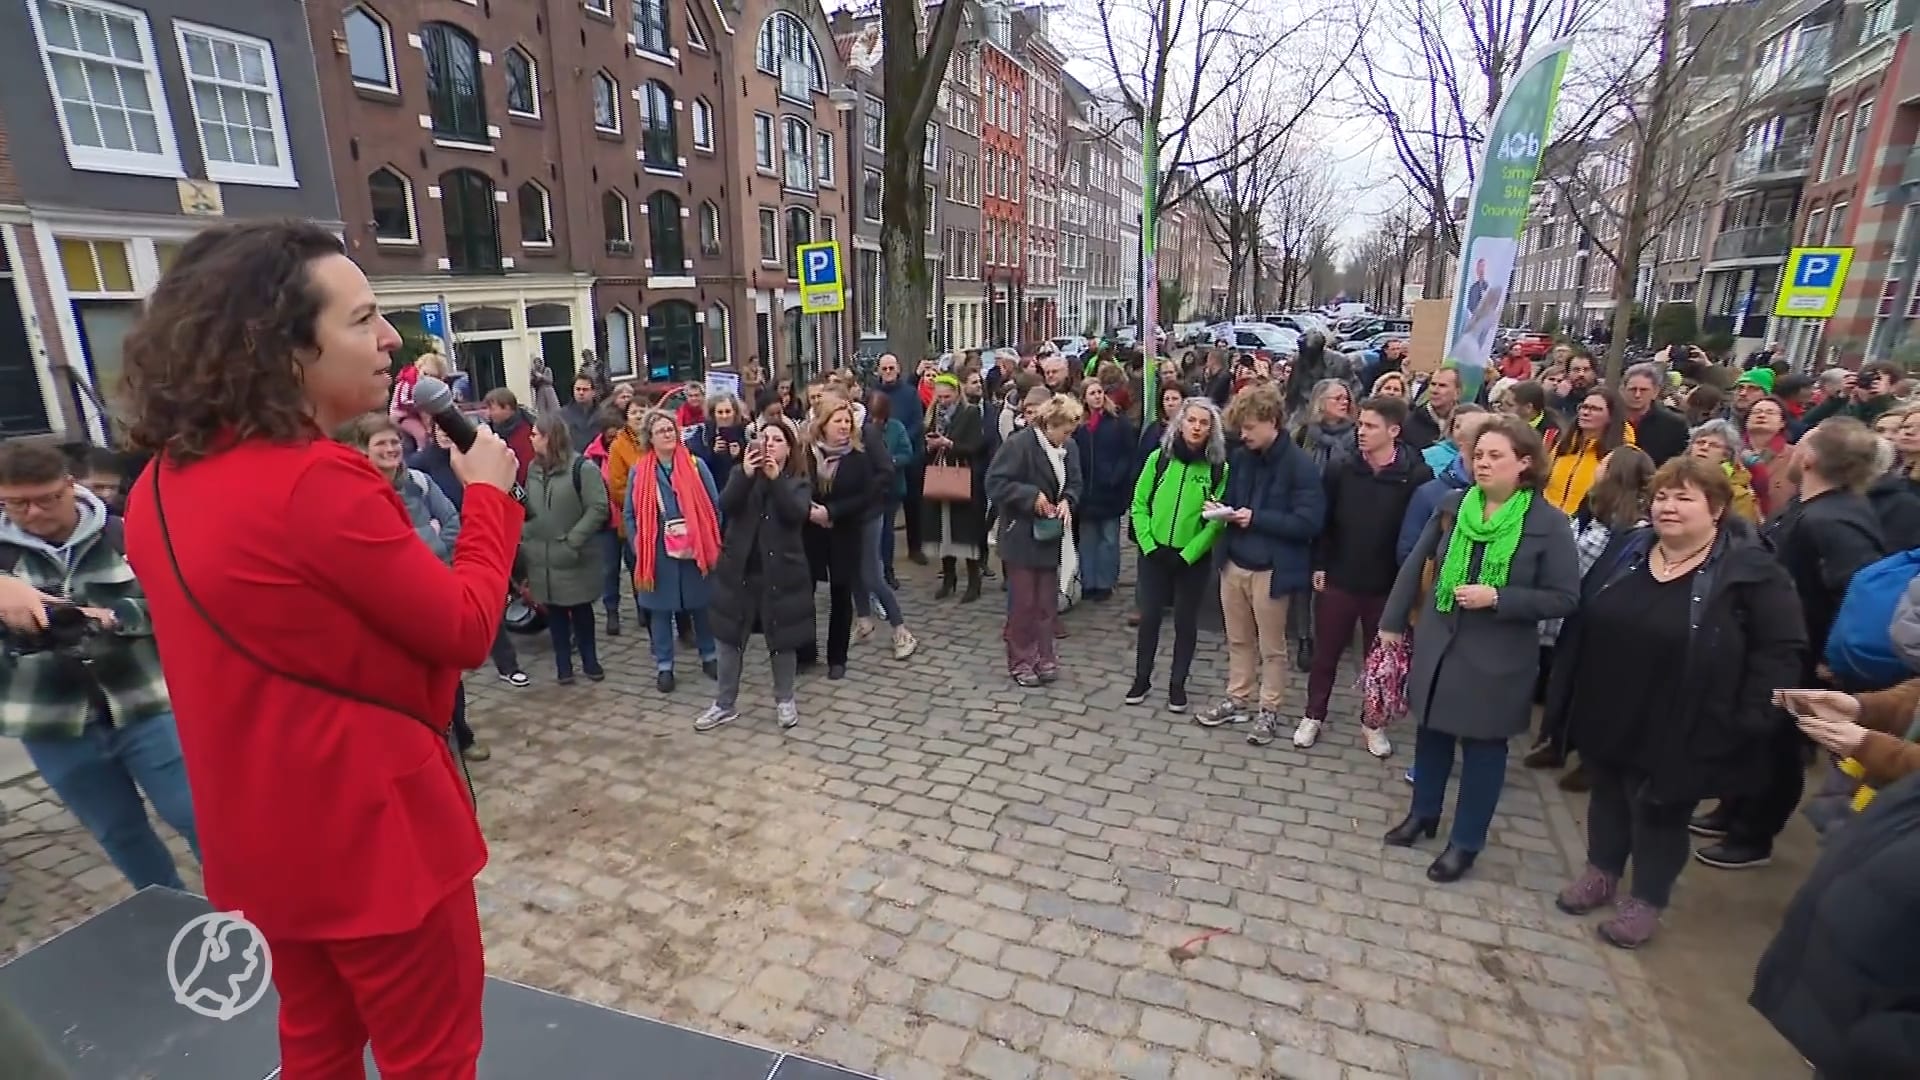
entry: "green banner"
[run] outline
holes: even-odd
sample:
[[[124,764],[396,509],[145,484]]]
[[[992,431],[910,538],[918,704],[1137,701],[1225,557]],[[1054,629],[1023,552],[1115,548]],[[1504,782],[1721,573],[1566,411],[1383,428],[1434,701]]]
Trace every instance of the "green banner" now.
[[[1547,146],[1572,41],[1561,38],[1538,51],[1514,77],[1494,114],[1471,200],[1450,311],[1444,363],[1460,371],[1462,401],[1478,396],[1497,334],[1543,154]]]

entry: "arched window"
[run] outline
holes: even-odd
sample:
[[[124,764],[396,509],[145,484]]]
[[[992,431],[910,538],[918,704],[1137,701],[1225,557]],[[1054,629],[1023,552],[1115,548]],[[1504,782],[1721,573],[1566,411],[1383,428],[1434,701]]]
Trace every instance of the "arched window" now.
[[[703,255],[712,256],[720,256],[722,249],[722,220],[720,211],[716,204],[711,201],[703,201],[700,208],[700,250]]]
[[[526,181],[518,188],[517,197],[521,244],[525,247],[550,247],[553,242],[550,195],[541,185],[533,181]]]
[[[496,272],[502,269],[497,222],[494,183],[484,174],[468,168],[444,173],[439,179],[449,269],[455,272],[474,273]]]
[[[651,168],[677,171],[680,167],[677,146],[677,128],[672,90],[663,81],[651,80],[644,85],[641,98],[643,130],[641,139],[644,164]]]
[[[759,70],[779,77],[782,96],[801,101],[809,101],[811,93],[824,93],[826,89],[826,70],[813,35],[802,19],[790,12],[777,10],[761,26],[756,47],[756,65]]]
[[[379,16],[364,6],[357,6],[347,10],[343,17],[351,79],[357,85],[392,91],[398,90],[392,56],[392,39],[389,27]]]
[[[618,82],[605,72],[596,72],[592,80],[592,95],[595,127],[599,130],[616,134],[621,130]]]
[[[701,333],[694,306],[690,303],[675,300],[658,303],[648,308],[646,315],[646,352],[649,379],[653,381],[685,381],[701,379],[704,375]]]
[[[506,105],[509,113],[529,117],[539,117],[538,84],[534,62],[526,52],[516,46],[508,49],[505,55],[504,66],[507,86]]]
[[[417,244],[418,238],[413,194],[410,183],[403,175],[389,167],[382,167],[368,177],[367,183],[372,211],[372,224],[376,242]]]
[[[436,136],[478,143],[488,143],[484,96],[480,72],[479,48],[474,38],[463,29],[443,23],[428,23],[423,26],[420,34],[426,66],[432,131]]]
[[[634,344],[632,315],[624,308],[616,307],[609,310],[604,322],[604,338],[601,342],[602,352],[606,359],[608,375],[616,377],[629,376],[634,373],[633,354]]]
[[[617,191],[610,190],[603,192],[601,199],[604,239],[609,253],[630,254],[632,250],[628,214],[628,205],[624,197]]]
[[[786,242],[786,263],[789,277],[797,279],[800,262],[797,252],[798,246],[811,242],[813,238],[812,234],[813,216],[812,211],[803,207],[790,207],[785,212],[787,237]]]
[[[716,301],[708,307],[705,330],[707,343],[706,355],[716,364],[731,363],[730,314],[725,305]]]
[[[687,265],[681,204],[677,197],[666,191],[658,191],[647,199],[648,227],[653,274],[661,276],[677,276],[687,273]]]

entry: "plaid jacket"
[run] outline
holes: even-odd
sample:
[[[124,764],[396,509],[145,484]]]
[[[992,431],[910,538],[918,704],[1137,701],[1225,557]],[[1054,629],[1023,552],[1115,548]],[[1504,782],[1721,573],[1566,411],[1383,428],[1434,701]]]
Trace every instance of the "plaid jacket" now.
[[[98,529],[73,545],[70,568],[58,553],[0,522],[0,559],[13,562],[10,574],[48,595],[65,598],[80,606],[112,610],[118,622],[114,631],[89,640],[84,647],[86,662],[53,651],[15,657],[0,649],[0,736],[30,738],[78,738],[101,700],[114,726],[172,710],[143,593],[122,551],[125,542],[110,540]]]

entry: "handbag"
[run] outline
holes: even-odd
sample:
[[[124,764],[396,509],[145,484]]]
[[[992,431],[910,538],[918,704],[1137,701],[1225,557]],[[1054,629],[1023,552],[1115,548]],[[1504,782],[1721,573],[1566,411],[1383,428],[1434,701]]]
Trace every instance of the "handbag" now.
[[[662,517],[662,539],[664,551],[667,557],[678,560],[691,560],[695,557],[689,529],[684,517],[666,517],[665,501],[656,482],[655,486],[656,498]]]
[[[952,464],[942,454],[937,462],[926,466],[923,483],[922,496],[925,500],[939,502],[970,502],[973,497],[973,471],[970,467]]]
[[[1061,540],[1065,531],[1062,519],[1055,517],[1035,517],[1032,522],[1032,533],[1033,539],[1041,543],[1050,543]]]

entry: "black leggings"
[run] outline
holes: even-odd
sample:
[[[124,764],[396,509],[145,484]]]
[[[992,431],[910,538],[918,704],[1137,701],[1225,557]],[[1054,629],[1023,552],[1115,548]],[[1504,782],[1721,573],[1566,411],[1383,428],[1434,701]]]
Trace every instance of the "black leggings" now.
[[[1689,822],[1698,802],[1652,802],[1645,797],[1646,778],[1641,774],[1588,760],[1584,764],[1592,785],[1588,817],[1588,861],[1597,869],[1619,878],[1632,864],[1631,896],[1663,910],[1670,901],[1672,888],[1690,856]]]
[[[1169,687],[1184,688],[1196,649],[1199,609],[1207,591],[1210,567],[1207,561],[1191,564],[1180,561],[1174,566],[1151,557],[1142,557],[1137,564],[1137,593],[1140,609],[1140,620],[1137,639],[1135,684],[1141,687],[1150,686],[1165,608],[1170,601],[1173,607],[1174,638]]]

